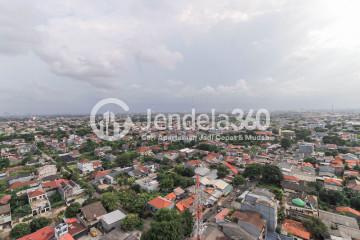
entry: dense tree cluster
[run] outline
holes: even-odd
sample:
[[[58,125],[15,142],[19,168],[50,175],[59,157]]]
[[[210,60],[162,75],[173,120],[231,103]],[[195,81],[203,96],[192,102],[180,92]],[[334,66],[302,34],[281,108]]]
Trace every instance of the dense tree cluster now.
[[[247,166],[246,165],[243,176],[255,180],[259,180],[261,183],[268,184],[280,185],[281,180],[283,179],[283,176],[281,171],[277,166],[271,165],[251,164]]]
[[[175,210],[166,209],[158,210],[154,217],[154,220],[151,224],[150,230],[146,232],[142,235],[141,240],[149,240],[153,239],[164,240],[180,240],[184,239],[190,235],[192,231],[193,221],[192,214],[188,211],[183,212],[185,213],[180,214]]]
[[[310,231],[311,234],[314,239],[322,240],[327,238],[330,237],[328,230],[325,224],[318,218],[313,217],[309,219],[304,221],[304,225],[307,230]]]

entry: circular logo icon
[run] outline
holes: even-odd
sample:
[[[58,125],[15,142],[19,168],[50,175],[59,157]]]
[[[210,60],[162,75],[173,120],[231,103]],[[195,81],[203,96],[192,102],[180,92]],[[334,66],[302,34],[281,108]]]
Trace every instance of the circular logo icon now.
[[[111,141],[115,141],[120,139],[124,137],[130,130],[133,125],[133,123],[130,117],[127,117],[122,127],[117,121],[116,123],[116,117],[114,113],[110,111],[103,112],[102,119],[97,123],[96,116],[98,115],[98,111],[103,107],[107,105],[115,105],[119,107],[124,111],[129,112],[129,106],[123,101],[119,99],[113,98],[107,98],[100,101],[95,104],[91,111],[90,118],[90,125],[94,133],[100,138],[104,140]]]

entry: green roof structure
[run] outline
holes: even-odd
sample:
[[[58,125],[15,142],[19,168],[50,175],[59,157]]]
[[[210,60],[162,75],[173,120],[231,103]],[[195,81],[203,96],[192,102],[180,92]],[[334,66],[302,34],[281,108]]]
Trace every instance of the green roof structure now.
[[[300,207],[304,207],[305,206],[305,202],[299,198],[296,198],[292,200],[292,203],[297,206]]]

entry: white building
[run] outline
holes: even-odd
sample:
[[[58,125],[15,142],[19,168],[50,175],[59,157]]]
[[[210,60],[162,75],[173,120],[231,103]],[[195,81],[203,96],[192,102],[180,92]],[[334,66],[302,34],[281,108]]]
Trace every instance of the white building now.
[[[94,166],[92,162],[85,160],[80,160],[77,164],[78,169],[84,174],[86,174],[94,171]]]
[[[102,225],[102,226],[106,232],[108,232],[115,228],[119,226],[121,222],[126,216],[124,213],[119,210],[115,210],[115,211],[108,213],[102,216],[100,220]]]
[[[44,165],[46,166],[39,167],[37,171],[38,171],[38,179],[42,179],[50,176],[56,175],[57,171],[57,169],[56,165]]]

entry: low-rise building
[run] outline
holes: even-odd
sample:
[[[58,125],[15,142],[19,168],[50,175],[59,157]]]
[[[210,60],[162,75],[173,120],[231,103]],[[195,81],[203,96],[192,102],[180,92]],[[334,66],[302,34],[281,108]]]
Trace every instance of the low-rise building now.
[[[287,235],[291,235],[295,237],[297,238],[295,239],[309,240],[311,236],[311,233],[305,229],[305,228],[301,222],[296,221],[289,219],[285,219],[285,221],[283,222],[281,230],[282,230],[282,234]]]
[[[164,209],[165,208],[170,209],[174,208],[174,203],[171,201],[163,197],[159,196],[149,201],[147,204],[150,211],[155,212],[160,209]]]
[[[38,189],[28,189],[27,192],[28,200],[31,207],[33,217],[34,216],[39,215],[47,212],[51,210],[51,207],[50,202],[45,191],[41,188],[36,188]]]
[[[11,215],[11,211],[10,204],[5,204],[7,205],[0,205],[0,230],[4,229],[5,228],[10,226],[11,228],[12,219]]]
[[[75,201],[83,196],[85,192],[78,184],[71,180],[69,181],[64,181],[60,182],[60,185],[58,189],[59,192],[66,204],[69,204]]]
[[[241,211],[252,211],[257,212],[265,219],[267,223],[267,227],[268,231],[273,232],[276,230],[277,225],[278,205],[274,194],[265,189],[261,189],[257,188],[250,192],[245,195],[242,201],[241,206]]]
[[[43,179],[47,177],[56,175],[57,171],[57,169],[56,165],[46,165],[41,167],[40,167],[37,169],[38,173],[38,179]]]
[[[45,227],[40,229],[30,234],[29,234],[17,239],[18,240],[52,240],[55,236],[55,234],[54,227],[48,226]]]
[[[86,227],[91,227],[97,224],[101,218],[101,217],[107,213],[101,202],[95,202],[82,207],[81,210],[80,218]]]
[[[127,216],[124,213],[119,210],[115,210],[115,211],[108,213],[102,216],[100,220],[103,228],[106,231],[104,232],[108,232],[119,226],[120,226],[121,221]]]

